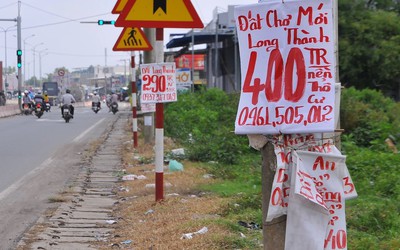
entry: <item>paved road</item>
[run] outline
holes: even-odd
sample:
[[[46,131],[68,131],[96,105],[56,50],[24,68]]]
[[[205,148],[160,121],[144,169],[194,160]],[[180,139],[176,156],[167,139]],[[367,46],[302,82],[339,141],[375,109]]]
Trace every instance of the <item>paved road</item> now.
[[[75,118],[68,123],[63,122],[60,111],[57,107],[39,119],[35,116],[29,116],[19,115],[0,119],[0,241],[0,249],[14,249],[16,243],[27,228],[34,224],[41,214],[47,209],[55,204],[49,203],[49,198],[57,196],[60,191],[64,190],[79,172],[81,168],[80,164],[82,156],[90,142],[94,142],[117,117],[103,109],[97,115],[87,107],[77,107],[75,114]]]

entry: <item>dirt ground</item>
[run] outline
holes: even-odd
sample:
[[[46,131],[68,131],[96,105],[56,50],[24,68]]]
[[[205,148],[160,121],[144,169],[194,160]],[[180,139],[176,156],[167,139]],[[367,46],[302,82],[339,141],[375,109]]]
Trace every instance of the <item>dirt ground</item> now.
[[[132,145],[126,145],[123,153],[124,167],[118,174],[122,177],[130,174],[133,180],[121,181],[118,191],[120,200],[114,213],[115,218],[118,218],[118,222],[115,226],[115,233],[107,240],[98,244],[99,249],[179,249],[230,249],[224,245],[224,239],[228,237],[239,237],[231,232],[224,223],[218,223],[222,208],[229,202],[229,198],[223,198],[200,191],[199,185],[207,185],[217,180],[210,178],[206,171],[201,167],[201,163],[195,163],[187,161],[182,161],[183,171],[171,172],[168,168],[168,162],[165,163],[164,176],[164,200],[156,203],[154,186],[155,180],[154,145],[145,145],[141,137],[135,150]],[[166,152],[177,147],[172,140],[164,139],[164,151]]]

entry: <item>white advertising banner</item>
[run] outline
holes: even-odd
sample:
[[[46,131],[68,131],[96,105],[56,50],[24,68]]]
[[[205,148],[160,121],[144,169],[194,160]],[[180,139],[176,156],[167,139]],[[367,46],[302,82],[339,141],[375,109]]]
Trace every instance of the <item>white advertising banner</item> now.
[[[152,64],[141,64],[140,67],[142,85],[141,86],[141,104],[152,103],[158,103],[173,102],[177,101],[176,76],[176,72],[175,63],[156,63]]]
[[[277,167],[272,185],[271,198],[269,202],[267,217],[267,221],[271,221],[274,219],[287,214],[291,185],[291,175],[293,167],[292,149],[300,149],[304,151],[317,152],[326,154],[330,154],[338,156],[342,156],[340,151],[334,146],[332,140],[323,140],[319,138],[319,134],[294,134],[290,135],[283,135],[275,138],[274,144],[276,159],[277,157]],[[344,173],[342,183],[344,190],[344,196],[345,200],[352,199],[357,197],[356,189],[346,165],[344,167]]]
[[[333,132],[335,127],[334,117],[335,111],[335,78],[334,33],[332,0],[278,0],[273,0],[265,2],[235,7],[235,18],[240,51],[242,84],[241,94],[235,124],[235,134],[289,134],[300,133]]]
[[[287,250],[303,249],[316,250],[325,249],[323,250],[347,249],[347,234],[346,229],[345,206],[343,179],[345,174],[345,156],[304,151],[293,151],[296,159],[296,163],[292,173],[292,188],[289,201],[285,248]]]

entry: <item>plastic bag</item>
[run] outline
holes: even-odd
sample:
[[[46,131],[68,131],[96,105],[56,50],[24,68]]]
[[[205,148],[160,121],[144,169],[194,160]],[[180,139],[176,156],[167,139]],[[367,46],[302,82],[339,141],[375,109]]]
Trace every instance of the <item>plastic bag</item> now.
[[[183,171],[183,166],[182,164],[175,160],[171,160],[169,163],[169,170],[172,172],[179,171]]]

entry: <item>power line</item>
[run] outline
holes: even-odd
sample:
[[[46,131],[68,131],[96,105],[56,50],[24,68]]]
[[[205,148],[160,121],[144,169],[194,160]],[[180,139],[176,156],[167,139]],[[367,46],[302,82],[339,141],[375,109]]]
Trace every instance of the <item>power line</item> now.
[[[17,3],[13,3],[0,7],[0,9],[3,9],[11,6],[16,4]]]
[[[55,16],[66,20],[52,23],[43,24],[27,27],[21,28],[25,30],[27,29],[31,29],[44,27],[62,24],[72,22],[77,22],[86,19],[102,16],[110,14],[110,12],[102,13],[103,14],[98,14],[91,16],[74,19],[73,19],[59,15],[53,12],[48,11],[25,3],[23,3],[23,5],[53,16]]]

